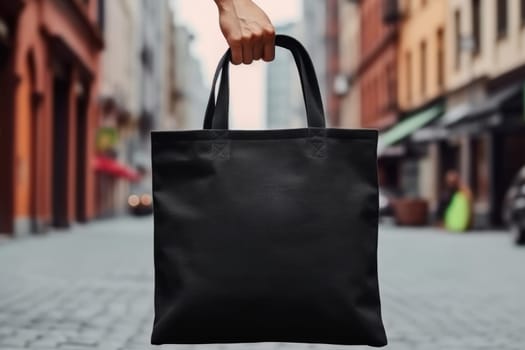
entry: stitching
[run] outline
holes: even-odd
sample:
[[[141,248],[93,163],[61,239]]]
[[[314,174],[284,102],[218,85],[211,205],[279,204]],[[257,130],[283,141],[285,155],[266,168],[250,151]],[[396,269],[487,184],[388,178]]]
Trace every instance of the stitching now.
[[[214,142],[212,145],[212,157],[214,158],[225,159],[229,159],[229,143],[227,142]]]
[[[311,143],[313,147],[313,155],[317,157],[325,157],[326,153],[326,142],[322,140],[311,140],[310,144]]]

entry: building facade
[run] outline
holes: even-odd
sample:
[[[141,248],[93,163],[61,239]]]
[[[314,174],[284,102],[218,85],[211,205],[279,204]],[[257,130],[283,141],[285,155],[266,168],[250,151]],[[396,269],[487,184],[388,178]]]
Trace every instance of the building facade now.
[[[525,164],[525,121],[523,115],[523,86],[525,79],[525,1],[515,0],[484,1],[478,0],[463,1],[458,0],[449,0],[447,11],[447,27],[451,29],[446,37],[446,43],[448,63],[446,71],[448,93],[446,102],[447,108],[440,127],[445,130],[435,142],[444,155],[440,159],[453,158],[453,164],[460,172],[463,180],[472,189],[474,202],[475,225],[481,227],[500,225],[502,221],[501,215],[504,195],[519,168]]]
[[[139,114],[139,67],[140,63],[139,46],[140,22],[139,2],[135,0],[101,1],[101,26],[106,46],[102,56],[100,97],[101,113],[99,126],[97,130],[97,140],[104,140],[104,134],[112,133],[111,141],[101,145],[97,141],[97,155],[101,164],[112,164],[115,166],[98,169],[96,186],[97,217],[109,217],[125,213],[127,209],[127,198],[130,193],[130,180],[138,176],[131,176],[136,170],[131,166],[132,156],[129,146],[131,140],[137,137],[137,130]],[[116,169],[128,169],[123,173],[114,171]]]
[[[360,30],[361,24],[360,20],[359,7],[357,3],[344,0],[339,0],[338,6],[339,18],[339,53],[339,73],[336,82],[334,80],[333,93],[339,96],[340,100],[340,113],[338,126],[345,128],[359,128],[361,125],[360,104],[361,106],[359,79],[356,77],[359,65],[361,39],[360,36]]]
[[[302,127],[306,122],[303,96],[296,66],[292,56],[287,50],[277,49],[275,55],[275,61],[265,67],[266,71],[266,123],[267,127],[272,129]],[[295,36],[300,30],[298,24],[294,23],[290,23],[284,25],[276,26],[277,33]]]
[[[396,17],[400,30],[398,45],[398,102],[402,116],[398,122],[380,135],[380,164],[387,164],[391,171],[385,177],[390,184],[399,188],[403,196],[419,197],[427,201],[434,211],[444,191],[444,175],[449,170],[458,171],[464,183],[472,190],[473,206],[473,227],[497,226],[502,224],[503,197],[513,177],[524,164],[525,130],[523,91],[525,80],[525,1],[515,0],[488,1],[480,0],[437,0],[407,1],[397,2],[400,15]]]
[[[0,72],[1,97],[0,106],[4,112],[0,120],[1,139],[0,152],[0,161],[5,171],[1,171],[0,232],[19,234],[44,230],[49,226],[66,227],[76,221],[82,222],[91,219],[95,213],[95,201],[94,197],[95,175],[92,167],[94,144],[94,131],[98,122],[99,63],[103,42],[98,25],[98,1],[88,0],[82,2],[61,0],[51,1],[2,1],[0,8],[0,19],[3,44]]]
[[[398,58],[400,9],[397,1],[369,0],[360,1],[341,1],[339,5],[341,13],[340,26],[340,74],[335,86],[341,98],[341,125],[351,127],[374,128],[383,131],[393,126],[399,118],[399,111],[397,97],[398,71],[397,62]],[[383,154],[379,161],[379,182],[382,187],[391,188],[399,188],[399,158],[390,151],[388,155]],[[351,24],[350,18],[355,18]],[[357,40],[352,39],[357,36]]]
[[[138,136],[130,141],[128,145],[132,165],[138,168],[151,169],[150,148],[150,131],[157,129],[161,129],[167,108],[165,88],[166,84],[166,61],[168,47],[166,43],[167,30],[170,17],[166,14],[171,13],[168,0],[151,1],[147,0],[138,0],[140,17],[138,38],[139,44],[138,50],[140,64],[138,70],[139,87],[138,106],[139,113],[138,122]],[[135,189],[145,190],[151,188],[151,180],[150,176],[145,176]]]
[[[204,82],[201,63],[191,52],[191,45],[194,37],[190,30],[183,26],[174,26],[174,40],[175,52],[173,61],[175,70],[174,85],[172,88],[171,99],[174,110],[172,119],[173,123],[171,128],[184,129],[202,129],[207,102],[209,94],[209,89]]]
[[[328,125],[340,125],[340,100],[338,95],[334,93],[334,88],[340,72],[339,63],[339,4],[338,0],[326,0],[325,3],[325,30],[324,41],[326,57],[326,66],[325,64],[326,73],[324,85],[326,90],[325,98],[326,104],[326,117]]]
[[[140,57],[141,61],[140,74],[141,87],[140,92],[140,102],[141,117],[150,130],[158,128],[162,121],[165,104],[165,95],[162,93],[165,86],[165,66],[166,52],[165,40],[168,17],[166,15],[169,11],[169,3],[165,0],[156,1],[142,0],[140,2],[141,7],[140,44]]]
[[[361,103],[361,127],[384,129],[394,124],[398,117],[397,94],[397,52],[398,26],[397,21],[386,20],[391,11],[397,14],[398,8],[391,9],[387,6],[388,2],[381,0],[364,0],[359,2],[360,6],[359,10],[361,27],[360,48],[360,60],[356,78],[359,82]]]
[[[112,98],[121,110],[127,111],[135,119],[139,113],[139,76],[140,54],[139,45],[140,23],[140,10],[139,3],[135,0],[125,0],[109,1],[105,0],[104,5],[104,16],[102,29],[106,46],[102,55],[101,74],[101,83],[100,94],[102,98]]]
[[[405,112],[415,110],[442,95],[445,90],[445,28],[447,1],[437,0],[428,0],[424,1],[405,1],[400,3],[403,15],[400,27],[398,57],[398,70],[399,74],[398,85],[398,99],[400,109]]]
[[[320,87],[322,97],[325,102],[325,109],[327,109],[327,101],[331,88],[327,80],[327,53],[326,44],[327,46],[326,30],[328,18],[327,11],[327,2],[315,0],[303,0],[303,22],[299,23],[296,30],[296,34],[308,51],[315,67]],[[299,107],[297,110],[301,110]],[[310,29],[315,28],[315,30]]]
[[[441,116],[443,109],[441,99],[446,90],[446,71],[447,62],[445,42],[447,1],[437,0],[428,0],[424,1],[403,1],[399,3],[401,13],[397,67],[398,67],[398,104],[404,118],[395,128],[393,133],[404,128],[410,124],[424,127]],[[438,150],[435,148],[410,144],[410,140],[405,140],[403,147],[404,157],[398,163],[399,189],[406,195],[424,198],[430,205],[431,210],[435,209],[439,199],[440,181],[443,176],[440,168]],[[411,132],[418,130],[406,130]]]

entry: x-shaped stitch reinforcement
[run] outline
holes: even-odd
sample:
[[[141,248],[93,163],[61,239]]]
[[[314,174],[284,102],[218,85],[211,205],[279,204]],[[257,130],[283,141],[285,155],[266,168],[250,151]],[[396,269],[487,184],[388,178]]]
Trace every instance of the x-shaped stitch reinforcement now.
[[[225,159],[229,159],[229,145],[227,141],[223,141],[221,142],[214,142],[212,145],[212,154],[213,158]]]
[[[326,142],[322,140],[311,140],[310,143],[312,144],[313,148],[313,155],[316,157],[325,157],[326,153]]]

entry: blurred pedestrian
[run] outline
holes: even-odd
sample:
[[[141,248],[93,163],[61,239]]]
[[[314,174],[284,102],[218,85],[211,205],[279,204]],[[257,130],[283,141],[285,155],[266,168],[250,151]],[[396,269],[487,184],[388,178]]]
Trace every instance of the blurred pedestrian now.
[[[219,21],[222,32],[232,51],[232,63],[238,65],[242,63],[249,64],[256,60],[273,61],[275,54],[275,29],[265,12],[251,0],[214,0],[217,5],[219,12]]]
[[[471,227],[472,221],[472,193],[468,186],[462,182],[459,173],[455,170],[448,170],[445,176],[445,190],[442,194],[438,207],[437,214],[438,225],[452,231],[464,231]]]

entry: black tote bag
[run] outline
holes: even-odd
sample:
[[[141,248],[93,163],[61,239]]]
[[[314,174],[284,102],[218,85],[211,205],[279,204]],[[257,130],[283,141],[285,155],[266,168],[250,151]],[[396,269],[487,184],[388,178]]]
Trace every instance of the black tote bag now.
[[[306,106],[308,128],[277,130],[228,130],[229,74],[230,50],[220,60],[206,113],[203,130],[152,132],[154,218],[155,316],[151,342],[155,344],[183,344],[261,342],[290,342],[385,346],[386,337],[381,317],[377,275],[378,190],[376,156],[377,130],[326,129],[320,92],[312,63],[305,49],[294,38],[278,35],[275,44],[291,51],[298,67]],[[222,74],[219,92],[215,103],[215,86],[221,69]]]

